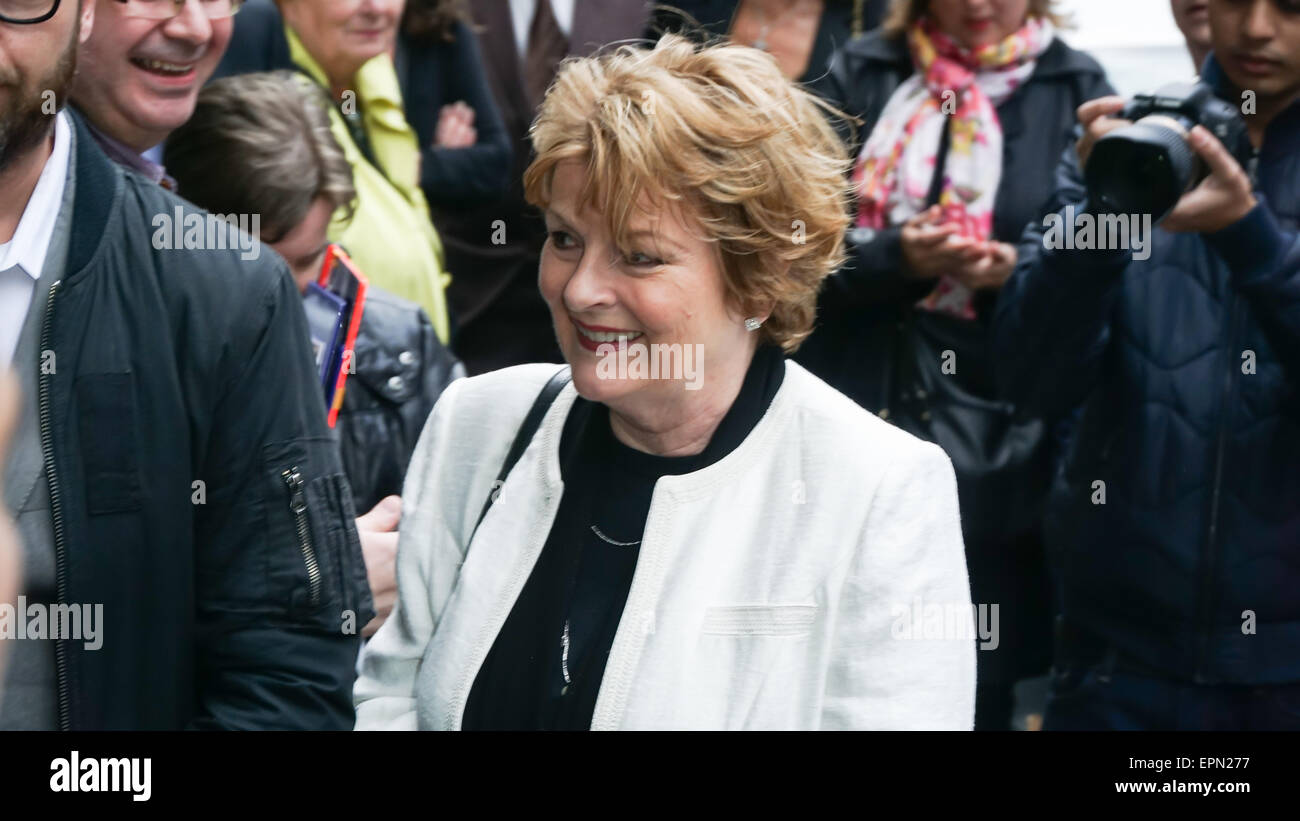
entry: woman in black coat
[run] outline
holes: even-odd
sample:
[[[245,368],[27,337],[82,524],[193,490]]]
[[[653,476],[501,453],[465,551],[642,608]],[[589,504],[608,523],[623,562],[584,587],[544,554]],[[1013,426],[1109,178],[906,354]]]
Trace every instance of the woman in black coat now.
[[[494,200],[508,190],[513,159],[509,136],[491,91],[465,0],[407,0],[394,60],[405,103],[406,114],[421,143],[423,163],[421,185],[431,207],[458,208]]]
[[[1097,62],[1057,38],[1051,0],[1013,0],[978,21],[964,16],[964,4],[925,0],[896,0],[883,27],[836,52],[827,75],[813,87],[832,104],[864,124],[844,134],[856,161],[857,219],[848,236],[849,263],[826,282],[819,303],[819,323],[796,359],[864,407],[945,449],[957,470],[973,602],[991,606],[981,615],[992,634],[980,643],[976,729],[1009,727],[1014,681],[1047,671],[1051,650],[1051,607],[1040,532],[1041,507],[1050,464],[1048,420],[1021,420],[996,393],[988,335],[999,288],[1014,267],[1017,241],[1028,223],[1041,220],[1061,153],[1072,145],[1078,105],[1113,92]]]

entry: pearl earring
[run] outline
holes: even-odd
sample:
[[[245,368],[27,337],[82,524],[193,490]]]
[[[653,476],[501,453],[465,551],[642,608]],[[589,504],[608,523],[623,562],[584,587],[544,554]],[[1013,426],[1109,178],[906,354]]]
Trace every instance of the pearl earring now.
[[[762,321],[755,317],[752,317],[745,319],[744,323],[746,330],[752,332],[757,330],[762,326]]]

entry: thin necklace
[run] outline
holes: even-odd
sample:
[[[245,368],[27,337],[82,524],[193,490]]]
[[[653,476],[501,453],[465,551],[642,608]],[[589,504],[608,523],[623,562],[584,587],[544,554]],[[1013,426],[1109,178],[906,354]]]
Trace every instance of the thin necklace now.
[[[603,541],[611,545],[619,547],[628,547],[640,544],[641,540],[626,542],[615,541],[606,535],[593,523],[590,528],[594,534]]]
[[[572,682],[568,668],[568,660],[570,645],[570,630],[569,621],[566,620],[563,628],[562,639],[562,647],[561,670],[565,684],[561,691],[561,696],[566,694]]]

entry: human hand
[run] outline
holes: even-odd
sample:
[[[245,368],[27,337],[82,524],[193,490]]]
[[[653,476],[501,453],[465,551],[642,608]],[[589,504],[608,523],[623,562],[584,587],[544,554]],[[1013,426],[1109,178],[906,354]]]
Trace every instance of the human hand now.
[[[1110,132],[1132,124],[1130,121],[1110,116],[1120,112],[1126,104],[1125,98],[1112,95],[1085,102],[1076,110],[1077,118],[1085,130],[1075,146],[1081,168],[1085,167],[1091,152],[1097,141]]]
[[[435,147],[446,148],[460,148],[474,145],[477,140],[477,133],[474,126],[475,118],[475,110],[462,101],[443,106],[440,111],[439,118],[435,131]]]
[[[906,271],[910,276],[920,279],[934,279],[977,260],[985,255],[978,241],[959,236],[960,227],[953,223],[937,224],[942,210],[936,205],[908,219],[901,230],[901,242]]]
[[[1015,246],[1005,243],[992,241],[983,244],[985,255],[978,259],[950,272],[953,278],[974,291],[1000,289],[1014,271],[1018,256]]]
[[[395,566],[399,536],[398,527],[401,515],[401,500],[399,496],[392,495],[383,499],[368,512],[356,520],[356,524],[373,599],[376,616],[362,630],[362,636],[368,638],[378,631],[391,613],[397,598]]]
[[[1202,126],[1198,125],[1189,133],[1188,143],[1206,164],[1210,174],[1190,191],[1183,195],[1170,213],[1161,223],[1161,227],[1172,232],[1215,233],[1235,223],[1247,215],[1257,204],[1249,177],[1246,172],[1217,138]]]

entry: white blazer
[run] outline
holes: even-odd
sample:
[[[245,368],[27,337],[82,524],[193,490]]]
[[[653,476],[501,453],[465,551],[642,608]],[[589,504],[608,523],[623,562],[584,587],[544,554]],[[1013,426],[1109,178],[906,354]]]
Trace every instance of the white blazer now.
[[[971,617],[971,605],[953,469],[942,451],[878,419],[795,363],[787,362],[785,377],[768,410],[741,445],[721,460],[694,473],[660,478],[655,486],[634,578],[595,703],[592,729],[970,729],[973,724],[976,662]],[[468,538],[523,418],[555,365],[524,365],[451,383],[427,422],[407,473],[397,564],[399,603],[362,655],[354,696],[358,729],[459,729],[471,685],[546,542],[563,490],[557,454],[563,424],[577,393],[571,384],[559,395],[474,537]],[[946,631],[913,623],[919,612],[959,614]]]

